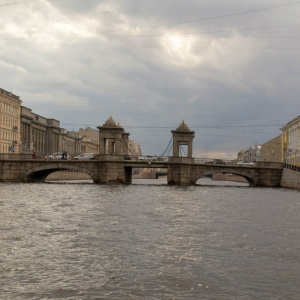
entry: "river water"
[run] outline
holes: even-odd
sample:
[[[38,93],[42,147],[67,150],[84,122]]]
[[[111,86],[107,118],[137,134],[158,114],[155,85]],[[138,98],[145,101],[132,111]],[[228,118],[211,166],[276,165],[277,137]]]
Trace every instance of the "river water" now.
[[[127,186],[119,185],[111,186],[95,185],[82,182],[34,184],[12,184],[0,183],[0,300],[71,299],[164,299],[168,300],[183,299],[222,299],[259,300],[274,299],[300,299],[300,192],[286,189],[256,188],[242,186],[216,186],[204,185],[188,187],[166,186],[162,180],[143,181]]]

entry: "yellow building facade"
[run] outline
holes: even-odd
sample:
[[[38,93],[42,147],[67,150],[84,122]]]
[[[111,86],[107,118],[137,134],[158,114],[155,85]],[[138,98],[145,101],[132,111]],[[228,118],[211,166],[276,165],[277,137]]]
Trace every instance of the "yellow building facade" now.
[[[21,114],[21,105],[22,101],[21,101],[19,96],[17,96],[12,93],[0,88],[0,153],[20,153],[20,134],[21,122],[20,118]]]
[[[294,165],[296,166],[300,166],[300,115],[289,122],[284,126],[282,127],[283,137],[285,158],[284,161],[288,164]]]
[[[261,161],[276,162],[283,162],[284,160],[284,150],[283,135],[280,135],[261,145]]]

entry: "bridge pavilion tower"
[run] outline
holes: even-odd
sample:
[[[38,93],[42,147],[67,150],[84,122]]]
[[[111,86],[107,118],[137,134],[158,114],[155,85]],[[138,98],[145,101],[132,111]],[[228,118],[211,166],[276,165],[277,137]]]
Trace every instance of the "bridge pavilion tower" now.
[[[194,131],[191,131],[187,125],[183,120],[176,130],[171,131],[173,136],[173,158],[183,157],[184,156],[180,156],[180,146],[183,145],[187,145],[187,152],[185,158],[192,159],[192,157],[193,139],[195,135]]]
[[[99,183],[127,183],[131,182],[131,170],[124,169],[124,158],[123,153],[127,153],[128,149],[128,145],[129,133],[125,132],[123,127],[122,127],[113,120],[112,115],[102,126],[98,126],[99,132],[99,160],[101,160],[101,167],[98,175],[99,179]]]
[[[110,116],[110,117],[102,126],[98,126],[99,132],[99,155],[106,155],[117,156],[121,155],[123,150],[122,147],[125,144],[123,140],[127,139],[127,145],[128,143],[128,138],[129,134],[125,132],[123,127],[122,127],[113,120],[112,116]]]
[[[173,156],[169,157],[168,174],[168,184],[183,185],[189,185],[194,184],[192,178],[194,159],[192,156],[193,144],[193,139],[195,135],[195,132],[190,130],[187,124],[183,120],[176,130],[171,131],[173,138]],[[180,148],[183,144],[187,146],[187,152],[184,157],[180,152]]]

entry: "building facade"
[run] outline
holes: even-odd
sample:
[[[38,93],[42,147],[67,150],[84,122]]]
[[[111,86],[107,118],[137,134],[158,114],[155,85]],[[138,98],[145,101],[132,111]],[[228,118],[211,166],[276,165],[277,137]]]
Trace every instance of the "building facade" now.
[[[289,122],[284,126],[282,128],[283,144],[284,158],[284,162],[285,162],[292,165],[299,166],[300,166],[300,115]]]
[[[77,131],[75,133],[82,137],[81,141],[80,142],[80,153],[93,153],[98,154],[99,152],[99,131],[91,128],[89,127],[84,128],[86,129],[81,128]]]
[[[81,150],[82,136],[75,132],[69,131],[63,128],[60,130],[60,134],[59,151],[56,152],[67,152],[71,158],[72,157],[75,156],[81,153]]]
[[[42,116],[36,114],[32,112],[32,110],[26,107],[22,106],[21,109],[21,153],[31,153],[35,150],[37,154],[46,155],[55,152],[61,151],[60,146],[60,122],[54,119],[48,119]]]
[[[20,153],[20,124],[21,126],[20,117],[21,105],[22,101],[21,101],[19,96],[17,96],[12,93],[0,88],[0,153]]]
[[[283,137],[282,135],[278,135],[278,136],[267,142],[261,145],[261,161],[278,162],[283,162],[284,160],[283,141]]]
[[[247,153],[246,155],[247,149],[243,149],[239,151],[237,155],[237,161],[246,161],[246,159],[245,159],[247,155]]]
[[[132,140],[129,140],[128,143],[128,152],[129,156],[133,159],[138,159],[142,154],[141,148],[140,144],[139,144]]]
[[[79,131],[69,131],[60,127],[60,121],[44,117],[35,113],[31,109],[21,105],[22,103],[19,96],[0,88],[0,153],[9,154],[9,153],[24,154],[33,154],[34,150],[39,157],[47,156],[55,152],[62,152],[66,151],[71,157],[83,153],[93,153],[98,154],[101,152],[99,147],[101,138],[101,133],[97,130],[88,127],[84,129],[80,128]],[[121,154],[129,154],[131,157],[136,158],[141,155],[141,148],[139,144],[129,140],[129,133],[125,132],[123,128],[110,118],[108,124],[113,123],[113,130],[120,131],[120,145],[119,145]],[[108,147],[113,145],[107,142]],[[107,124],[103,124],[105,129]],[[108,137],[107,141],[111,141]]]
[[[256,162],[261,160],[261,146],[259,145],[255,145],[255,146],[244,149],[238,152],[237,159],[237,161],[254,162]]]

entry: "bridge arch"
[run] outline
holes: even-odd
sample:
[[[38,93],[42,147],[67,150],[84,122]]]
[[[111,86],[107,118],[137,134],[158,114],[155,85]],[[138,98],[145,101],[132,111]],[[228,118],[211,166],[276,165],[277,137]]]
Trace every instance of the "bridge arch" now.
[[[225,171],[224,169],[220,168],[206,168],[208,169],[203,169],[196,172],[194,172],[193,181],[193,182],[197,183],[196,182],[203,177],[215,175],[213,174],[230,174],[239,176],[243,178],[248,181],[249,186],[255,186],[257,181],[255,177],[250,173],[243,170],[240,170],[236,168],[229,169]]]
[[[77,171],[89,175],[93,181],[93,182],[97,182],[97,175],[90,171],[90,170],[83,167],[80,167],[72,165],[64,165],[57,163],[58,164],[53,164],[38,166],[29,169],[24,172],[23,177],[23,181],[26,182],[45,182],[46,179],[49,174],[59,171],[71,170],[69,171]]]

